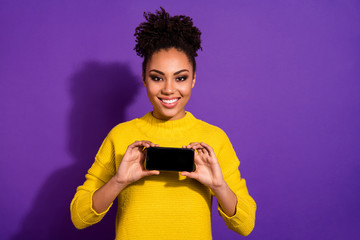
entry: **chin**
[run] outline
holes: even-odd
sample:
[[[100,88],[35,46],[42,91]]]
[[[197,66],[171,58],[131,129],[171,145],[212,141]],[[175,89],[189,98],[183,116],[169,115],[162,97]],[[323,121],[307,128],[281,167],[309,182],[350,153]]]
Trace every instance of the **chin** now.
[[[164,110],[162,109],[161,111],[157,111],[157,114],[159,118],[168,120],[176,117],[180,115],[181,113],[181,111],[178,111],[174,109],[175,110],[170,110],[166,109]]]

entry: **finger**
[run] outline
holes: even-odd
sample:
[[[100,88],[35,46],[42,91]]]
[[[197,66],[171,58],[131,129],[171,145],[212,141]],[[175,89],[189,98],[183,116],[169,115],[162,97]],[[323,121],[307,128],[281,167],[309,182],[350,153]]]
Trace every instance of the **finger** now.
[[[188,177],[189,176],[189,172],[180,172],[180,175]]]
[[[141,145],[141,141],[136,141],[134,142],[127,147],[130,147],[132,148],[137,147]]]
[[[142,147],[140,141],[135,141],[135,142],[131,144],[128,146],[126,151],[128,152],[138,149],[138,150],[142,150]]]
[[[203,142],[201,142],[200,145],[204,147],[207,151],[210,156],[215,156],[215,154],[213,148],[207,144]]]
[[[150,141],[149,142],[152,148],[153,147],[158,147],[160,145],[156,144],[155,144]]]
[[[198,151],[202,153],[201,154],[205,155],[209,155],[209,153],[207,149],[200,145],[202,147],[197,148]]]
[[[191,148],[195,150],[205,148],[199,143],[192,145],[192,147]]]
[[[155,144],[150,141],[144,140],[142,141],[140,142],[142,142],[142,146],[146,147],[147,148],[153,146],[155,146]]]
[[[151,175],[159,175],[160,173],[160,171],[158,170],[151,170],[153,171],[149,171]]]
[[[135,146],[142,148],[142,151],[146,150],[145,149],[145,148],[154,147],[158,144],[155,144],[150,141],[146,140],[141,140],[143,141],[137,141],[132,144],[134,144],[133,147],[137,147]]]
[[[193,148],[193,146],[199,145],[199,142],[193,142],[189,144],[188,143],[187,148]]]
[[[204,154],[203,150],[204,149],[200,148],[195,149],[197,150],[199,154]]]
[[[209,153],[207,149],[205,148],[202,148],[198,149],[202,151],[200,152],[205,155],[209,156]]]
[[[151,145],[147,142],[149,141],[135,141],[135,142],[129,145],[129,147],[134,148],[139,147],[143,147],[141,146],[145,147],[149,147]]]
[[[156,170],[150,170],[152,171],[145,170],[143,173],[143,178],[144,176],[159,175],[160,173],[160,171]]]
[[[205,154],[199,149],[198,149],[195,151],[199,151],[198,154],[195,155],[194,159],[194,163],[197,164],[203,165],[206,161],[207,158]]]
[[[185,172],[180,172],[180,175],[195,179],[196,179],[197,175],[197,174],[193,172],[189,172],[183,171]]]
[[[201,147],[202,146],[211,152],[212,150],[213,152],[213,148],[209,145],[203,142],[200,142]]]

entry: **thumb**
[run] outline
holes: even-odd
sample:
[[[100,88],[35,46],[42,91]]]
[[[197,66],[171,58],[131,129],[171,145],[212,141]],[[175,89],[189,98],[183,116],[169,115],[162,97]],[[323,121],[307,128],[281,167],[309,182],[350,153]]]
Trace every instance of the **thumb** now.
[[[183,171],[184,172],[180,172],[181,175],[184,176],[191,178],[195,178],[196,174],[195,173]]]
[[[143,175],[143,176],[158,175],[160,174],[160,171],[156,170],[151,170],[153,171],[145,171]]]

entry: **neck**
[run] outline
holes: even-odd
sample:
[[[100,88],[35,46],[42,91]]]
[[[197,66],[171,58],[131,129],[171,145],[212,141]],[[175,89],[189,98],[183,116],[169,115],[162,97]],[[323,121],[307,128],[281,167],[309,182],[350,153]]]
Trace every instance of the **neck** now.
[[[152,137],[159,135],[166,135],[170,137],[172,136],[176,138],[175,136],[184,136],[188,134],[194,128],[194,124],[196,124],[198,120],[189,112],[184,113],[185,116],[179,119],[175,120],[164,120],[156,118],[152,113],[153,112],[148,112],[146,115],[138,119],[137,120],[137,127],[143,131],[145,135]]]
[[[168,116],[162,115],[153,110],[151,113],[154,118],[165,121],[178,120],[184,118],[186,115],[185,109],[184,111],[177,114],[173,116]]]

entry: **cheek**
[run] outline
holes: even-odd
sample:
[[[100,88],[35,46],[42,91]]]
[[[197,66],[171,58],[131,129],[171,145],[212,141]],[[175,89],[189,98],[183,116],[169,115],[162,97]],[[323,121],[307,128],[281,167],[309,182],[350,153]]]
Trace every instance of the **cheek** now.
[[[192,91],[192,86],[191,84],[187,84],[183,86],[181,86],[181,90],[179,91],[181,91],[183,95],[190,95]]]
[[[146,85],[146,88],[148,95],[152,96],[157,94],[157,90],[156,85],[149,83]]]

